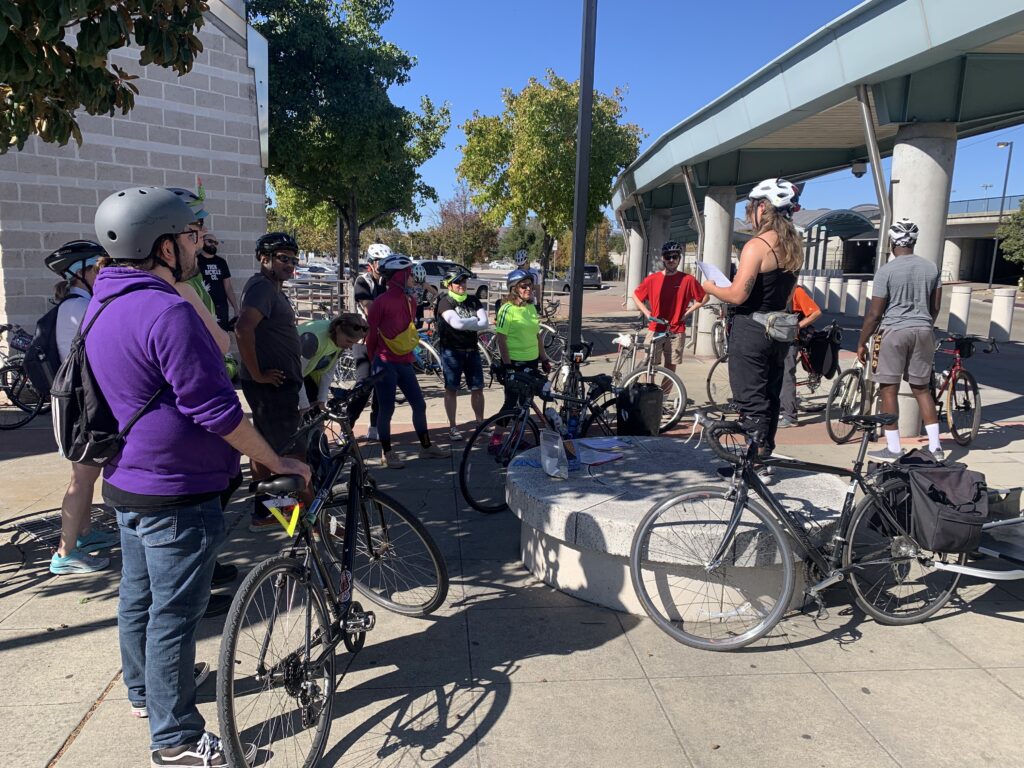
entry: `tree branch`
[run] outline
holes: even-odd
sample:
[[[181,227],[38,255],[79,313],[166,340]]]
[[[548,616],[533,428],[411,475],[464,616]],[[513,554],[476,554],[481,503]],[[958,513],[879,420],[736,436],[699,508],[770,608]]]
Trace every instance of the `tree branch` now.
[[[375,215],[358,226],[358,231],[361,232],[383,218],[400,213],[400,208],[394,208],[382,212]]]

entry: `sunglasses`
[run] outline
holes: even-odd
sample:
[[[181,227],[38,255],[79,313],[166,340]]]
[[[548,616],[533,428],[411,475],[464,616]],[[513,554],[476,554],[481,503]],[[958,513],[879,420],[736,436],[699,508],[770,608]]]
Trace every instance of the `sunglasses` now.
[[[299,264],[299,258],[296,256],[285,255],[275,253],[274,258],[283,263],[290,264],[294,266]]]
[[[215,240],[209,240],[209,239],[205,241],[205,244],[209,246],[219,246],[219,241]]]
[[[677,261],[681,259],[680,255],[674,255],[668,254],[670,255],[663,255],[662,258],[663,261]]]

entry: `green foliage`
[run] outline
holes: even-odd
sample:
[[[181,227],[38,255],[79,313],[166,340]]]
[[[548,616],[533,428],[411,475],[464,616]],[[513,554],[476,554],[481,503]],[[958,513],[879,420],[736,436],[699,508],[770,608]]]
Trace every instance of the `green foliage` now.
[[[392,0],[251,0],[247,5],[252,25],[268,39],[270,52],[269,78],[271,173],[292,185],[302,205],[315,206],[325,202],[340,215],[347,231],[349,260],[354,263],[359,253],[359,233],[370,226],[391,224],[397,216],[416,221],[419,201],[436,199],[436,192],[422,181],[417,168],[438,152],[451,121],[447,104],[438,107],[424,96],[418,114],[394,105],[387,89],[406,82],[415,60],[379,35],[379,28],[392,14]]]
[[[75,116],[79,108],[92,115],[127,113],[133,108],[138,89],[131,81],[136,78],[107,60],[110,51],[133,43],[141,47],[139,64],[169,67],[180,75],[189,72],[203,47],[196,33],[204,24],[202,15],[209,7],[200,0],[0,0],[0,154],[15,146],[20,150],[31,135],[37,135],[44,141],[65,145],[73,138],[81,145],[82,137]]]
[[[1024,203],[1022,203],[1021,208],[1011,214],[998,229],[996,234],[1000,241],[1000,248],[1004,257],[1009,261],[1020,264],[1024,264]]]
[[[545,255],[549,250],[553,236],[572,227],[576,153],[576,135],[580,83],[567,81],[548,70],[545,83],[532,78],[521,92],[515,93],[509,89],[503,91],[504,110],[499,116],[486,116],[476,113],[462,127],[467,137],[457,173],[469,184],[475,202],[482,207],[492,223],[499,224],[509,218],[522,222],[532,211],[545,234]],[[609,96],[595,91],[587,218],[588,226],[595,226],[603,217],[601,210],[610,201],[611,185],[617,174],[636,158],[643,133],[636,124],[620,123],[623,113],[623,91],[617,88]]]
[[[337,213],[327,204],[307,205],[304,196],[284,179],[271,176],[268,180],[274,192],[275,205],[268,208],[268,231],[284,231],[294,235],[301,249],[322,254],[337,255]]]
[[[543,255],[542,250],[544,238],[544,233],[540,225],[534,218],[528,221],[519,220],[513,223],[502,235],[498,245],[497,254],[501,260],[512,261],[516,252],[520,250],[527,250],[531,262],[540,261]]]
[[[488,260],[497,248],[497,228],[484,219],[482,212],[472,202],[468,189],[465,185],[460,185],[456,190],[455,196],[443,204],[440,211],[440,222],[436,229],[438,251],[441,257],[461,263],[470,268],[474,263]]]

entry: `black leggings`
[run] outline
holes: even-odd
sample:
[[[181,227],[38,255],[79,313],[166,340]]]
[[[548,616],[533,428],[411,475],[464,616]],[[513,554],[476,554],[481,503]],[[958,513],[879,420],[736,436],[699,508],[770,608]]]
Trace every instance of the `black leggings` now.
[[[769,339],[764,326],[745,315],[736,315],[730,332],[728,356],[729,376],[734,401],[739,411],[745,429],[756,438],[761,445],[762,453],[774,451],[780,411],[780,394],[782,389],[786,355],[789,345]]]
[[[501,413],[510,412],[514,409],[518,401],[518,397],[510,392],[506,386],[504,393],[504,400],[500,411]],[[531,370],[535,371],[539,370],[539,358],[531,361],[512,361],[511,366],[514,370],[520,371],[525,370]]]
[[[370,427],[377,427],[378,404],[372,388],[350,399],[348,405],[348,413],[350,420],[353,424],[357,421],[369,401],[371,402],[370,421]],[[357,344],[352,347],[352,351],[356,365],[355,370],[357,382],[365,381],[370,375],[370,362],[365,344]]]

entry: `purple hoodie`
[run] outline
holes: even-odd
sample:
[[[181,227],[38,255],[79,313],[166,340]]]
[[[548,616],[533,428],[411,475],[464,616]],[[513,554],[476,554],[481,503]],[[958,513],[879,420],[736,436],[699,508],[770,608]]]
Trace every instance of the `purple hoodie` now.
[[[239,470],[239,454],[222,439],[236,428],[243,418],[242,408],[227,375],[220,352],[193,307],[166,282],[146,272],[128,268],[107,267],[98,274],[93,290],[93,297],[81,324],[83,328],[90,322],[101,301],[119,295],[130,286],[147,286],[112,301],[86,336],[86,351],[93,372],[121,428],[166,381],[170,386],[127,434],[124,450],[103,469],[106,481],[120,490],[140,495],[173,496],[223,491]]]

